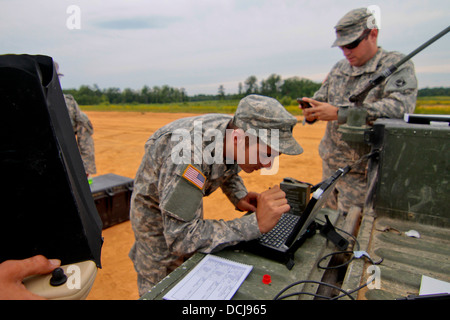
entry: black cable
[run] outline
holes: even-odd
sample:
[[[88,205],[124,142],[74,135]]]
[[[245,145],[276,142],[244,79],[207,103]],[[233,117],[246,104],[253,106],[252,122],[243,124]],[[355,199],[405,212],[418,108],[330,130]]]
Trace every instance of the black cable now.
[[[308,292],[300,291],[299,292],[295,292],[290,294],[287,294],[283,296],[281,296],[276,300],[282,300],[293,296],[300,295],[304,294],[313,296],[317,298],[320,298],[329,300],[330,298],[326,296],[324,296],[317,294]]]
[[[335,230],[337,230],[343,233],[344,233],[353,239],[357,248],[357,252],[360,248],[359,242],[356,237],[357,236],[355,236],[348,232],[340,228],[334,226]],[[315,220],[321,223],[325,224],[326,222],[323,221],[319,219],[317,219]]]
[[[362,256],[358,258],[352,257],[351,259],[344,263],[340,265],[334,266],[328,266],[326,267],[320,266],[320,262],[331,256],[339,254],[350,254],[350,253],[354,254],[354,251],[338,251],[330,253],[324,256],[318,261],[317,266],[318,268],[326,270],[333,269],[337,269],[339,268],[347,265],[355,259],[359,259],[363,257],[367,258],[373,265],[377,265],[381,263],[382,263],[383,259],[382,257],[379,262],[374,262],[370,257],[366,255],[362,255]]]
[[[368,282],[366,282],[366,283],[358,287],[357,288],[350,291],[348,291],[349,296],[350,295],[353,294],[353,293],[358,291],[365,287],[370,283]],[[336,300],[341,298],[345,296],[344,293],[343,295],[337,296],[333,298],[329,299],[332,300]]]
[[[275,296],[273,300],[280,300],[288,298],[293,296],[305,294],[313,296],[317,298],[320,298],[328,300],[337,300],[347,295],[351,300],[356,300],[350,295],[360,290],[368,285],[369,281],[353,290],[347,291],[341,288],[325,282],[310,280],[303,280],[294,283],[288,286],[283,289]],[[288,294],[281,296],[281,294],[296,285],[302,284],[303,283],[312,283],[320,285],[328,286],[344,293],[335,297],[330,297],[324,296],[314,293],[307,292],[301,291]]]
[[[337,286],[327,283],[319,281],[311,280],[302,280],[293,283],[287,286],[283,289],[275,296],[273,300],[279,300],[282,293],[283,293],[294,286],[305,283],[311,283],[328,286],[342,292],[345,295],[343,296],[347,295],[351,298],[350,299],[354,300],[354,298],[348,293],[343,289]],[[293,295],[297,295],[301,293],[296,293],[298,294],[291,294]],[[314,295],[316,294],[311,294]]]
[[[353,254],[353,251],[335,251],[337,252],[333,252],[322,257],[317,263],[317,267],[320,269],[326,270],[337,269],[347,265],[352,261],[354,260],[354,257],[342,264],[335,266],[330,266],[324,267],[320,265],[320,262],[331,256],[333,256],[339,254]]]

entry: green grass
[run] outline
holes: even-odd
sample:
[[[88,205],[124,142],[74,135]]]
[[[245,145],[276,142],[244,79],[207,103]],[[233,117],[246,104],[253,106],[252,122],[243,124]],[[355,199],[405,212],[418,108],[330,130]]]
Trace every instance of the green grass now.
[[[450,105],[450,96],[433,96],[429,97],[418,97],[417,100],[417,104],[428,104],[432,105],[433,104],[437,104]]]
[[[420,114],[450,114],[450,97],[446,96],[438,96],[434,97],[418,97],[416,105],[415,113]]]
[[[208,101],[194,102],[176,103],[154,104],[111,104],[89,105],[80,106],[83,111],[120,111],[124,112],[128,111],[133,112],[154,112],[177,113],[196,113],[200,114],[209,113],[216,113],[233,114],[237,107],[239,100],[223,100],[219,101]],[[415,113],[422,114],[450,114],[450,97],[419,97],[417,100]],[[297,105],[287,105],[286,108],[292,115],[301,115],[302,113]]]
[[[239,101],[225,100],[227,101],[210,101],[194,102],[176,103],[154,104],[119,104],[115,105],[111,104],[89,105],[80,106],[81,109],[87,111],[121,111],[144,112],[182,113],[221,113],[230,114],[235,112]]]

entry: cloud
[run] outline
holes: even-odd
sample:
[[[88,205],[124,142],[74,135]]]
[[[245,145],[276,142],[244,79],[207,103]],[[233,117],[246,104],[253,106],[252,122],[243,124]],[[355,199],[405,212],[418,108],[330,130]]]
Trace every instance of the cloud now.
[[[180,20],[180,18],[159,16],[149,16],[145,17],[140,17],[113,19],[103,21],[95,22],[93,25],[97,27],[105,29],[120,30],[125,30],[148,29],[159,29],[166,28],[171,25],[171,24]]]

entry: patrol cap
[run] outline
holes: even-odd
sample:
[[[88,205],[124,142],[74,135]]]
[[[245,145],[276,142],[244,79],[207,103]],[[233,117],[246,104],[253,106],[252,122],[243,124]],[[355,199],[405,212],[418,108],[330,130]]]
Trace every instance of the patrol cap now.
[[[261,141],[272,148],[281,153],[291,155],[297,155],[303,152],[302,148],[292,136],[293,127],[297,124],[297,119],[293,116],[275,99],[264,96],[252,94],[244,98],[240,101],[233,119],[233,123],[238,127],[246,132],[252,128]],[[272,130],[277,129],[279,138],[278,145],[271,146],[272,136]],[[259,129],[266,129],[262,135]]]
[[[336,33],[336,39],[331,47],[344,46],[349,44],[358,39],[366,29],[374,28],[373,22],[375,21],[372,13],[366,8],[359,8],[350,11],[346,14],[340,19],[335,27]],[[372,20],[368,23],[369,16]]]

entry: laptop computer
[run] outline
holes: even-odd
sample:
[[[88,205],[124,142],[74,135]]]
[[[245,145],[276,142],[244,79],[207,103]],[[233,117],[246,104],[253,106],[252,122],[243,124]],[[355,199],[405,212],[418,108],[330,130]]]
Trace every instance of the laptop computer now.
[[[291,270],[294,264],[294,254],[307,238],[315,234],[317,226],[315,219],[318,213],[323,206],[327,198],[334,188],[338,180],[350,170],[349,166],[338,169],[334,174],[319,184],[312,196],[303,212],[297,215],[293,212],[283,214],[277,225],[269,232],[257,239],[240,243],[239,248],[286,264],[287,268]]]

